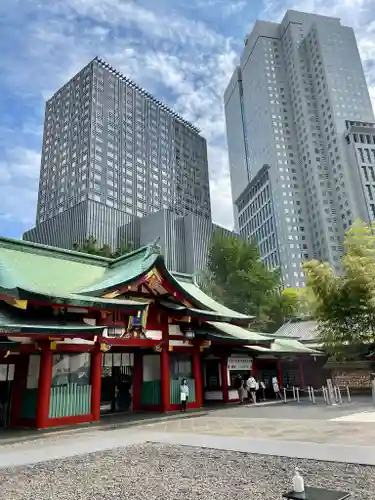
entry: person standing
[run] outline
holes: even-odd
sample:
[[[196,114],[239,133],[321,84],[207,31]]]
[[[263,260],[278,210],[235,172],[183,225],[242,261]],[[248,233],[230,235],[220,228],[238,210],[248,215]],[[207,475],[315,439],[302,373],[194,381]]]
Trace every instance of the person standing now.
[[[246,382],[246,388],[249,394],[249,400],[250,398],[255,405],[256,402],[256,398],[257,382],[255,378],[250,373],[249,377]]]
[[[181,380],[180,391],[181,412],[186,412],[186,407],[189,395],[189,388],[186,379]]]
[[[244,382],[240,374],[235,377],[234,384],[234,386],[238,393],[239,401],[241,405],[243,403],[245,390],[244,387]]]
[[[275,394],[276,399],[282,399],[281,392],[280,394],[280,389],[277,377],[273,377],[272,380],[272,384],[273,390]]]
[[[266,401],[265,393],[266,387],[265,382],[262,380],[261,379],[259,386],[260,384],[260,391],[261,399],[262,401]]]

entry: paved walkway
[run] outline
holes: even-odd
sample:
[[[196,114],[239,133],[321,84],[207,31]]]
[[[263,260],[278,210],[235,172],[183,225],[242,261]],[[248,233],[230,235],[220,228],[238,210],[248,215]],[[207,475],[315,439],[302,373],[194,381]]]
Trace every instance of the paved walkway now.
[[[375,411],[365,411],[367,412],[356,413],[349,415],[343,416],[336,418],[332,419],[332,421],[343,422],[360,422],[375,423]]]
[[[56,459],[151,442],[193,446],[296,458],[375,465],[375,447],[371,446],[375,441],[374,411],[369,412],[355,413],[353,405],[343,421],[342,416],[327,420],[332,414],[329,408],[323,409],[326,420],[275,418],[275,415],[285,415],[291,410],[286,405],[267,409],[273,418],[256,418],[267,408],[237,409],[244,414],[251,412],[251,418],[232,417],[231,413],[234,409],[212,412],[207,415],[197,414],[186,415],[192,418],[171,419],[157,422],[145,421],[131,427],[114,428],[110,425],[66,433],[60,432],[42,435],[38,441],[20,442],[0,446],[0,468],[11,466],[31,464]],[[310,414],[315,415],[316,409],[312,409]],[[299,410],[294,407],[294,412],[298,415]]]
[[[50,437],[42,441],[11,445],[1,447],[0,460],[0,468],[19,466],[60,459],[91,453],[150,442],[179,445],[244,452],[265,455],[292,457],[296,458],[370,465],[375,465],[375,448],[368,446],[356,446],[329,444],[321,444],[309,442],[297,442],[289,441],[199,434],[147,431],[142,427],[138,428],[102,431],[97,430],[80,436]]]
[[[185,433],[199,435],[235,436],[256,439],[291,441],[340,444],[366,446],[370,443],[375,443],[375,426],[369,422],[348,421],[350,422],[303,420],[260,419],[254,418],[249,419],[241,418],[234,419],[223,417],[207,416],[194,419],[182,420],[151,424],[144,427],[147,432],[168,433]]]

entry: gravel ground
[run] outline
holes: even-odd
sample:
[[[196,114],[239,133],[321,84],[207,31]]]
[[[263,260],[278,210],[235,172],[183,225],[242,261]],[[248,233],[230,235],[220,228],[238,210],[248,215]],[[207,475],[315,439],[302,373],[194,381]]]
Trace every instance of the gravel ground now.
[[[337,489],[353,492],[352,500],[374,500],[375,467],[351,465],[307,460],[300,460],[190,447],[153,444],[146,444],[79,456],[72,458],[41,463],[33,466],[12,468],[0,470],[0,485],[1,497],[7,500],[139,500],[177,500],[204,499],[216,500],[280,500],[282,492],[290,489],[294,468],[297,464],[301,469],[307,485]]]

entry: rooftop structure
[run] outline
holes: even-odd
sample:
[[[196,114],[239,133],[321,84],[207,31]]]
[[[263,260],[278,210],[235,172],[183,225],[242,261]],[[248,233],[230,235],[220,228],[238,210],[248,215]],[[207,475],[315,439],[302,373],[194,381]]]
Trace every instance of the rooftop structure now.
[[[207,219],[211,219],[209,184],[206,141],[200,134],[198,129],[133,82],[99,58],[95,58],[50,98],[46,104],[36,222],[36,227],[24,233],[24,239],[69,249],[74,243],[83,244],[86,239],[93,235],[101,246],[105,244],[115,249],[117,245],[117,229],[137,217],[143,217],[163,209],[168,209],[180,216],[191,214]]]
[[[375,213],[374,203],[375,195],[371,170],[374,160],[371,156],[374,143],[372,126],[374,115],[353,29],[344,25],[336,18],[288,10],[280,23],[257,21],[246,38],[239,65],[234,71],[224,95],[232,194],[237,229],[241,236],[249,237],[258,243],[262,260],[271,267],[279,267],[285,286],[304,286],[303,261],[313,258],[329,262],[337,269],[340,265],[344,233],[357,217],[372,221]],[[347,145],[347,139],[354,143],[354,136],[365,137],[367,146],[356,144],[357,152]],[[352,126],[361,122],[364,129],[354,134]]]
[[[235,375],[262,367],[262,359],[266,359],[268,375],[284,376],[281,359],[284,355],[309,358],[320,354],[295,340],[287,342],[266,334],[252,331],[250,327],[253,318],[227,308],[203,292],[191,276],[169,272],[157,244],[147,246],[116,259],[109,259],[0,237],[0,365],[6,364],[5,423],[12,426],[35,426],[39,428],[99,420],[102,413],[108,411],[152,410],[169,411],[179,407],[181,378],[186,378],[190,390],[189,403],[190,407],[200,407],[205,400],[219,399],[225,402],[238,398],[234,385]]]

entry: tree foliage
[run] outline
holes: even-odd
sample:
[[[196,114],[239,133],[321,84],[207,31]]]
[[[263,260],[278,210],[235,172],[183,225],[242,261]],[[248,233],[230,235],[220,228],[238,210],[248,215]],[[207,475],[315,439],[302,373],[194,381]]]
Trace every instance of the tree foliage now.
[[[375,224],[368,225],[358,219],[346,233],[344,243],[344,254],[341,260],[341,269],[338,274],[329,264],[313,260],[305,263],[304,269],[307,279],[307,290],[314,295],[315,302],[315,316],[317,320],[320,337],[329,353],[337,358],[350,358],[362,351],[364,346],[370,346],[374,344],[375,338]]]
[[[257,318],[252,326],[264,331],[273,331],[283,324],[285,318],[294,308],[296,302],[292,293],[281,293],[279,270],[269,270],[261,261],[257,246],[252,242],[238,238],[234,235],[225,235],[218,231],[212,236],[206,272],[204,278],[206,289],[211,295],[228,307],[248,315],[253,315]]]
[[[73,250],[84,253],[94,255],[111,258],[116,258],[126,254],[134,250],[133,244],[131,243],[122,242],[120,246],[117,250],[113,251],[109,245],[104,245],[99,248],[96,238],[91,236],[81,245],[75,242],[73,245]]]

